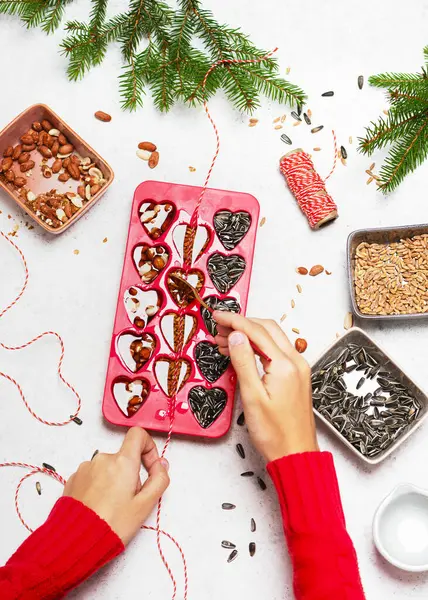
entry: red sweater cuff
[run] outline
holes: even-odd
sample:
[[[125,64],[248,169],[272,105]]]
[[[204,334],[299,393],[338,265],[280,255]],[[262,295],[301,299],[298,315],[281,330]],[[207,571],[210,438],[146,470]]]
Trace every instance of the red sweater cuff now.
[[[33,533],[18,549],[5,566],[3,576],[9,571],[9,580],[11,585],[21,592],[19,598],[23,600],[38,598],[49,599],[60,598],[125,549],[123,543],[106,522],[93,511],[80,502],[69,497],[62,497],[55,504],[46,522]]]
[[[290,455],[271,462],[266,466],[275,485],[279,499],[286,531],[292,534],[318,530],[327,531],[329,525],[340,525],[345,528],[345,519],[342,507],[338,483],[332,456],[330,452],[306,452],[306,453]]]

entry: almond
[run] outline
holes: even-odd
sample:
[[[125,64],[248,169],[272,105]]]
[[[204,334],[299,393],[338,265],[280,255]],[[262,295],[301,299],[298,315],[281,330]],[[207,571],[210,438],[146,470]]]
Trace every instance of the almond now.
[[[54,138],[47,133],[45,136],[44,141],[45,139],[45,145],[50,149],[51,149],[55,141],[55,138]]]
[[[53,127],[51,123],[47,120],[43,120],[41,123],[42,128],[47,132],[54,128]]]
[[[11,157],[3,158],[3,159],[1,163],[1,168],[3,172],[5,172],[9,170],[11,168],[13,164],[13,159]]]
[[[33,130],[37,132],[41,132],[43,128],[40,122],[33,122],[32,127]]]
[[[3,153],[3,157],[8,158],[6,157],[11,157],[13,153],[13,146],[8,146],[4,151]]]
[[[149,167],[152,169],[156,167],[158,165],[159,161],[159,152],[155,151],[154,151],[151,156],[148,162]]]
[[[38,146],[45,145],[45,138],[48,134],[44,131],[41,131],[39,135],[38,143],[37,141]]]
[[[22,152],[19,157],[18,159],[18,163],[21,164],[27,162],[30,158],[30,153],[28,152]]]
[[[64,159],[63,158],[62,165],[62,166],[66,169],[70,163],[70,158],[68,157]]]
[[[110,122],[112,118],[109,114],[102,111],[96,111],[94,115],[97,119],[103,122]]]
[[[23,144],[22,146],[22,150],[24,151],[29,152],[33,151],[36,147],[37,146],[33,143],[31,144]]]
[[[8,182],[13,182],[15,178],[15,174],[13,170],[11,169],[10,169],[5,172],[5,177]]]
[[[295,346],[296,350],[300,353],[304,353],[307,348],[308,345],[306,340],[302,338],[297,338],[295,341]]]
[[[14,148],[13,152],[12,157],[13,160],[17,160],[20,156],[22,152],[22,146],[23,145],[19,144]]]
[[[324,271],[324,267],[321,265],[315,265],[310,269],[309,274],[311,276],[316,276],[323,272]]]
[[[303,275],[307,275],[308,273],[308,269],[304,267],[298,267],[297,269],[296,267],[296,272],[299,274]]]
[[[32,131],[31,135],[32,135],[33,142],[36,143],[38,142],[39,137],[39,133],[35,131]]]
[[[68,172],[64,172],[58,176],[58,180],[62,182],[67,182],[70,178],[70,174]]]
[[[156,145],[150,142],[146,141],[138,144],[138,148],[142,150],[146,150],[152,152],[156,151],[157,147]]]
[[[20,165],[20,169],[23,173],[27,172],[33,168],[34,168],[35,164],[35,162],[31,160],[30,160],[26,162],[25,162]]]
[[[45,158],[51,158],[52,156],[52,151],[46,146],[40,146],[38,149],[41,155]]]
[[[77,191],[80,197],[85,200],[86,199],[85,192],[85,187],[83,185],[79,185],[81,186],[78,186]]]
[[[73,152],[74,148],[72,144],[64,144],[59,147],[59,153],[64,155],[69,154]]]
[[[17,187],[22,187],[26,185],[27,181],[28,180],[24,177],[20,176],[21,177],[15,177],[14,184]]]
[[[70,162],[67,167],[67,169],[72,178],[78,181],[79,179],[80,181],[80,170],[78,166],[73,162],[70,161]]]
[[[55,140],[52,146],[51,151],[52,152],[52,156],[56,157],[57,154],[59,150],[60,145],[58,141],[59,140]]]
[[[68,141],[66,137],[61,133],[60,133],[58,137],[58,142],[59,140],[60,145],[64,145],[68,144]]]
[[[33,139],[31,134],[24,134],[20,139],[23,144],[29,145],[33,144]]]
[[[101,188],[102,187],[98,184],[96,184],[91,186],[91,196],[94,196]]]
[[[52,171],[54,174],[59,173],[59,172],[62,168],[62,163],[61,159],[56,159],[53,164],[52,167]]]

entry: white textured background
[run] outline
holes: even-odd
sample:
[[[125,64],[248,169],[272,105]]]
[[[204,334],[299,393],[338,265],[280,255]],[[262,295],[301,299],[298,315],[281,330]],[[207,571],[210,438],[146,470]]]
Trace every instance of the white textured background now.
[[[328,186],[339,207],[340,217],[330,228],[312,233],[278,173],[278,159],[286,149],[271,121],[285,110],[266,101],[257,113],[260,122],[254,129],[219,96],[210,103],[222,136],[222,151],[210,184],[216,187],[253,193],[259,200],[267,223],[259,231],[248,313],[278,319],[286,311],[285,332],[297,326],[309,343],[307,358],[313,360],[341,331],[349,302],[345,264],[345,237],[355,228],[427,222],[426,182],[428,165],[424,165],[387,199],[381,196],[373,185],[367,186],[365,170],[371,161],[356,153],[356,139],[386,105],[382,91],[357,88],[356,78],[389,70],[419,71],[428,23],[428,2],[308,0],[304,3],[287,1],[205,0],[220,21],[242,26],[262,48],[278,47],[282,73],[291,66],[289,78],[307,90],[314,125],[325,124],[325,129],[314,137],[305,125],[295,128],[288,116],[284,130],[298,147],[323,147],[315,157],[320,174],[328,173],[332,159],[331,127],[349,152],[348,167],[339,166]],[[116,181],[98,205],[66,233],[56,238],[22,228],[16,238],[29,260],[31,279],[25,298],[0,323],[0,340],[17,345],[46,329],[59,330],[66,340],[65,374],[81,392],[83,427],[47,428],[30,417],[12,384],[0,380],[0,459],[53,463],[64,476],[71,474],[79,462],[89,458],[95,448],[114,452],[122,438],[122,431],[102,422],[101,399],[133,189],[147,178],[201,185],[214,148],[214,139],[203,110],[177,107],[166,116],[156,112],[148,99],[144,109],[134,114],[120,112],[117,81],[121,63],[118,48],[110,48],[105,64],[76,85],[66,81],[64,59],[58,52],[61,31],[48,38],[39,30],[26,31],[15,18],[0,17],[0,54],[3,66],[0,100],[0,127],[32,103],[46,102],[107,159],[116,173]],[[166,496],[163,525],[181,541],[189,561],[190,600],[260,600],[285,600],[292,597],[291,578],[274,490],[260,491],[251,480],[242,480],[238,474],[245,468],[263,469],[259,458],[251,452],[245,431],[235,426],[228,437],[215,444],[187,440],[173,441],[170,452],[172,484]],[[393,569],[376,554],[371,539],[371,518],[380,500],[398,483],[406,480],[428,488],[427,462],[427,425],[379,468],[367,469],[326,433],[320,430],[321,446],[334,452],[349,529],[356,546],[368,599],[422,599],[428,596],[428,575],[410,575]],[[72,594],[72,598],[170,599],[171,585],[156,550],[153,533],[142,533],[124,555]],[[32,406],[48,419],[68,417],[73,407],[71,395],[56,380],[58,349],[50,339],[20,353],[0,352],[0,368],[19,379]],[[422,386],[428,389],[426,353],[428,322],[364,326]],[[14,513],[13,494],[20,472],[5,468],[0,474],[0,561],[4,561],[27,535]],[[24,487],[22,512],[33,525],[40,523],[61,490],[55,482],[43,479],[43,496],[37,497],[33,481]],[[4,241],[0,244],[0,306],[12,299],[22,283],[21,263]],[[135,155],[136,144],[146,138],[159,146],[162,161],[154,174]],[[0,229],[8,233],[24,216],[2,192],[0,196]],[[297,279],[295,266],[321,263],[333,272],[332,277]],[[219,547],[223,538],[237,542],[241,554],[233,564],[226,564],[227,551]],[[66,11],[69,18],[85,18],[90,2],[79,0]],[[111,124],[102,124],[92,117],[99,108],[114,115]],[[167,556],[180,574],[176,550],[166,544]],[[240,440],[249,454],[244,464],[233,446]],[[236,502],[237,511],[227,513],[219,509],[222,501]],[[254,538],[258,552],[252,560],[248,555],[247,545]],[[257,519],[257,534],[249,533],[249,518]],[[335,90],[334,98],[321,98],[322,91]],[[128,4],[119,0],[111,3],[116,10]],[[296,282],[303,284],[303,294],[297,297]],[[298,305],[292,312],[289,302],[294,296]]]

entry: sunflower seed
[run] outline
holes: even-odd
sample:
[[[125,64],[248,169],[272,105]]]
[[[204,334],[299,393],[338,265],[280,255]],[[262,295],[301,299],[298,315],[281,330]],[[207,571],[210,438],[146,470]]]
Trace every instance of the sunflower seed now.
[[[315,134],[316,133],[322,130],[325,127],[322,125],[320,126],[318,126],[312,129],[311,128],[311,133]]]
[[[222,505],[222,509],[225,510],[232,510],[236,508],[236,505],[229,503],[223,503]]]
[[[235,549],[236,547],[236,545],[227,540],[223,540],[221,543],[221,545],[223,548],[230,549]]]
[[[254,472],[252,471],[247,471],[242,473],[241,472],[241,477],[250,477],[254,476]]]
[[[293,112],[292,110],[291,115],[295,120],[300,121],[301,121],[301,119],[299,115],[300,114],[297,114],[294,110]]]
[[[241,412],[237,419],[237,423],[239,426],[243,426],[245,423],[245,417],[244,412]]]
[[[37,481],[35,485],[37,492],[39,496],[42,494],[42,490],[41,485],[39,481]]]
[[[78,425],[82,425],[83,423],[83,421],[77,416],[70,415],[70,418]]]
[[[254,542],[250,542],[249,547],[249,553],[252,558],[255,555],[256,551],[256,543]]]
[[[307,125],[311,125],[311,120],[307,114],[308,113],[304,113],[304,115],[303,113],[304,119]]]
[[[334,91],[327,91],[322,94],[322,97],[330,97],[334,96]]]
[[[250,524],[250,529],[252,533],[253,531],[253,534],[256,530],[256,523],[254,519],[255,518],[252,518]]]
[[[42,465],[43,468],[51,471],[56,472],[56,469],[54,467],[47,463],[43,462]]]
[[[292,140],[287,135],[283,133],[280,137],[281,140],[285,143],[290,145],[292,144]]]
[[[237,443],[239,444],[236,444],[236,448],[237,452],[242,459],[245,459],[245,452],[244,448],[241,443]]]
[[[348,156],[347,153],[347,152],[344,146],[341,146],[340,149],[341,154],[342,158],[346,160]]]
[[[363,378],[360,378],[356,386],[356,388],[357,390],[361,388],[365,381],[365,377],[361,377]]]
[[[302,112],[302,106],[300,103],[297,107],[297,112],[298,116],[300,116]]]
[[[227,560],[228,563],[230,563],[235,560],[238,554],[238,552],[235,548],[230,554]]]
[[[97,454],[99,454],[99,450],[97,450],[99,449],[95,450],[91,458],[91,461],[94,459]]]
[[[261,490],[263,490],[263,491],[267,489],[267,486],[263,479],[261,477],[257,477],[257,481]]]
[[[365,76],[362,75],[358,76],[358,86],[360,90],[363,88],[364,82],[364,77]]]

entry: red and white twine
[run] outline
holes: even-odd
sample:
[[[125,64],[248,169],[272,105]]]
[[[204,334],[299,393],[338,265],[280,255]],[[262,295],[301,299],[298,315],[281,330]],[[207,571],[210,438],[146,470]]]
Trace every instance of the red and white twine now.
[[[325,183],[335,170],[337,158],[337,146],[335,134],[333,130],[334,146],[334,164],[328,176],[323,180],[316,171],[313,163],[309,155],[302,150],[293,151],[287,154],[280,159],[280,169],[287,181],[288,186],[295,197],[302,211],[307,218],[311,228],[316,229],[322,225],[338,217],[337,206],[332,198],[326,190]]]

